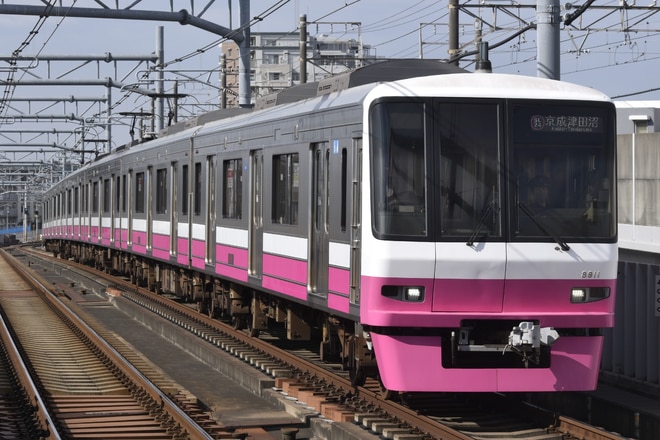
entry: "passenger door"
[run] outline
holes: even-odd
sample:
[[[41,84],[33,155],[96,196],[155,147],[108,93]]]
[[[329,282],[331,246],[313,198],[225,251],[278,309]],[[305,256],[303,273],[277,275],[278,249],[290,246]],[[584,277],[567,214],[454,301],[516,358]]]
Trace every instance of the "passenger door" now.
[[[362,220],[361,205],[362,163],[362,139],[355,139],[353,143],[352,200],[351,235],[350,274],[350,303],[355,304],[359,304],[360,300],[360,289],[361,285],[360,281],[361,267],[361,224]]]
[[[146,239],[147,241],[146,246],[148,251],[152,251],[153,241],[153,188],[154,184],[153,171],[153,167],[149,166],[147,169],[147,188],[146,193],[147,197],[146,204],[147,202],[146,211]]]
[[[171,176],[169,186],[171,188],[169,208],[170,216],[169,215],[170,225],[170,238],[169,243],[170,251],[170,255],[175,256],[177,252],[178,230],[178,217],[177,213],[178,201],[178,162],[172,162],[170,166],[171,172]]]
[[[206,215],[205,221],[206,225],[205,230],[205,264],[213,264],[215,260],[216,234],[216,195],[216,160],[215,156],[208,156],[206,159],[206,165],[207,177],[206,182],[207,186]]]
[[[313,162],[312,169],[311,213],[309,261],[308,288],[311,293],[327,296],[328,284],[329,234],[328,222],[329,194],[329,169],[330,153],[328,141],[312,145]]]
[[[250,152],[250,186],[249,225],[248,250],[249,254],[248,269],[248,273],[250,277],[261,279],[263,267],[262,261],[263,249],[263,150],[254,150]]]
[[[112,186],[111,196],[110,219],[110,247],[116,247],[115,243],[116,237],[116,223],[115,225],[116,218],[116,214],[118,207],[118,202],[119,186],[120,182],[119,177],[112,174],[110,181],[110,183]]]

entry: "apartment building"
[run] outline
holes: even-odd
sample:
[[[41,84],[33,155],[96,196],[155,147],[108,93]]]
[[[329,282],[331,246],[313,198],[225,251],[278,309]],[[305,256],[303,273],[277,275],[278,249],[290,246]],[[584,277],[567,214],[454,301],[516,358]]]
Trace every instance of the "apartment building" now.
[[[253,103],[258,98],[301,83],[300,72],[300,33],[260,32],[251,34],[250,70],[252,97]],[[328,76],[359,67],[375,60],[369,53],[370,47],[355,39],[342,39],[322,34],[315,36],[307,35],[307,77],[305,82],[315,82]],[[226,108],[238,107],[238,46],[233,42],[225,42],[220,45],[225,64],[226,98]]]

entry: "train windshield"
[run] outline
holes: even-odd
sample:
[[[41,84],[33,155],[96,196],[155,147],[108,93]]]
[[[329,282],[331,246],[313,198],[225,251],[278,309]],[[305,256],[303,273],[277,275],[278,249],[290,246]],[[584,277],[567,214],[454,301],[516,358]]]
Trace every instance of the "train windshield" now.
[[[386,235],[426,237],[428,233],[427,210],[427,171],[429,159],[427,154],[431,149],[427,142],[429,138],[428,132],[426,102],[393,102],[387,104],[377,105],[373,113],[374,122],[373,141],[378,147],[373,149],[374,178],[372,191],[375,208],[374,226],[376,231]]]
[[[565,101],[545,102],[463,99],[449,100],[437,99],[381,100],[372,106],[370,115],[373,231],[377,237],[390,239],[460,241],[470,244],[475,241],[555,241],[564,247],[566,241],[613,241],[616,233],[615,196],[610,186],[614,179],[614,109],[608,104],[578,103]]]
[[[616,234],[615,212],[615,196],[612,185],[615,180],[613,119],[605,106],[554,103],[541,105],[514,105],[511,109],[512,130],[510,163],[513,210],[512,235],[519,239],[553,236],[560,244],[566,240],[596,239],[612,239]]]

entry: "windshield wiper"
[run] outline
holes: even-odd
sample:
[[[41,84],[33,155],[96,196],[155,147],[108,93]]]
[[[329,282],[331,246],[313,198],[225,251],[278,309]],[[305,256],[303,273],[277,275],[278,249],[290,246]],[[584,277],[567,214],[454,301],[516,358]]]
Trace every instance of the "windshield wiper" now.
[[[570,249],[569,245],[561,239],[561,237],[551,232],[544,226],[542,222],[535,218],[535,214],[522,202],[518,202],[518,205],[523,212],[538,226],[541,231],[549,237],[553,239],[560,247],[564,251],[569,251]]]
[[[493,200],[486,206],[482,215],[476,225],[466,245],[472,247],[476,238],[486,221],[489,215],[494,211],[495,201]]]

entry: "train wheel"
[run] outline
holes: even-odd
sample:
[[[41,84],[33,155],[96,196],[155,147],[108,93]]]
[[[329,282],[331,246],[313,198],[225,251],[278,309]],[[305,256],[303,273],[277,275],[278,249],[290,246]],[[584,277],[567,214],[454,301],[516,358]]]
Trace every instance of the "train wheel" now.
[[[209,318],[213,319],[215,318],[217,313],[216,312],[217,304],[216,299],[212,298],[207,300],[207,308],[205,312]]]
[[[247,331],[250,337],[258,337],[260,333],[260,329],[255,327],[253,317],[249,314],[246,319],[245,318]]]
[[[378,395],[379,393],[380,397],[386,400],[391,400],[393,392],[385,387],[381,379],[380,374],[378,375],[379,389]]]
[[[357,387],[362,386],[365,384],[367,376],[365,370],[357,362],[349,371],[349,376],[351,381],[351,385]]]
[[[241,330],[245,328],[246,328],[245,321],[244,317],[238,315],[234,315],[233,317],[232,315],[232,324],[234,329],[237,330]]]

